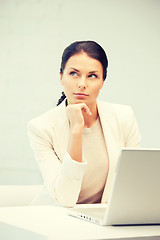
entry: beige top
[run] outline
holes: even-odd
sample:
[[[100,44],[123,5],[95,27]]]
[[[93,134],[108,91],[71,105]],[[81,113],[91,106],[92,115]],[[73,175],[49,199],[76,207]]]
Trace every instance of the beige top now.
[[[106,146],[102,129],[99,118],[98,119],[94,125],[90,128],[84,128],[83,133],[83,143],[82,147],[83,155],[87,161],[87,165],[85,171],[82,183],[81,191],[79,196],[78,203],[100,203],[103,192],[105,185],[108,173],[109,166],[108,159],[107,149]]]

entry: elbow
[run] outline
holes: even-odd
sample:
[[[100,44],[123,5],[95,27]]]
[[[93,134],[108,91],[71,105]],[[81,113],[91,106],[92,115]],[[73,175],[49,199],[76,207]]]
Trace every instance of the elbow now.
[[[50,192],[50,194],[53,200],[59,205],[63,207],[70,208],[76,207],[75,206],[76,204],[78,199],[76,199],[78,198],[70,194],[64,194],[57,192],[54,191],[54,193],[52,192]]]
[[[59,205],[63,206],[61,207],[70,208],[74,208],[76,205],[76,203],[63,203]]]
[[[63,207],[68,208],[72,208],[76,206],[76,202],[78,202],[72,199],[60,198],[56,197],[55,199],[58,204]]]

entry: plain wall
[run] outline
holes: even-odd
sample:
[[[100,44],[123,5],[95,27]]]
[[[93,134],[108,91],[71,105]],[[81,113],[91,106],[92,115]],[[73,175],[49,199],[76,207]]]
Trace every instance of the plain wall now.
[[[155,148],[160,147],[160,109],[159,105],[160,101],[160,73],[159,69],[160,61],[160,1],[156,0],[83,0],[79,1],[73,0],[60,1],[56,0],[0,0],[0,132],[1,136],[0,141],[0,184],[31,183],[41,183],[42,181],[38,166],[29,145],[26,129],[27,122],[34,117],[46,111],[55,106],[62,90],[59,79],[59,70],[62,51],[72,42],[78,40],[94,40],[101,44],[106,51],[109,60],[108,77],[99,98],[111,102],[131,105],[133,109],[137,119],[142,137],[142,147],[150,147]]]

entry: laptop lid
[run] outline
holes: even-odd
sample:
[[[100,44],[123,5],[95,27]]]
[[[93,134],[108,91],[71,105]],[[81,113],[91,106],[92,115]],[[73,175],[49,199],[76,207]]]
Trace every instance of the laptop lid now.
[[[121,151],[114,178],[107,209],[105,216],[105,224],[109,224],[113,225],[120,224],[151,224],[160,223],[160,149],[133,149],[125,148],[121,150]]]

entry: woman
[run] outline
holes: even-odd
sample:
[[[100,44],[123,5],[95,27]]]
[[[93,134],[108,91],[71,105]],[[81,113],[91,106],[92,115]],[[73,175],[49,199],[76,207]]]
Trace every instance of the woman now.
[[[140,136],[137,124],[133,113],[130,107],[98,101],[97,98],[106,78],[108,63],[107,57],[102,47],[94,41],[80,41],[73,43],[66,48],[63,54],[60,72],[60,80],[64,90],[62,97],[59,101],[58,106],[29,122],[28,127],[31,144],[36,158],[39,164],[44,181],[44,188],[34,203],[39,204],[52,204],[56,202],[61,205],[71,207],[78,203],[106,203],[108,200],[108,196],[120,149],[123,147],[138,147],[140,143]]]

